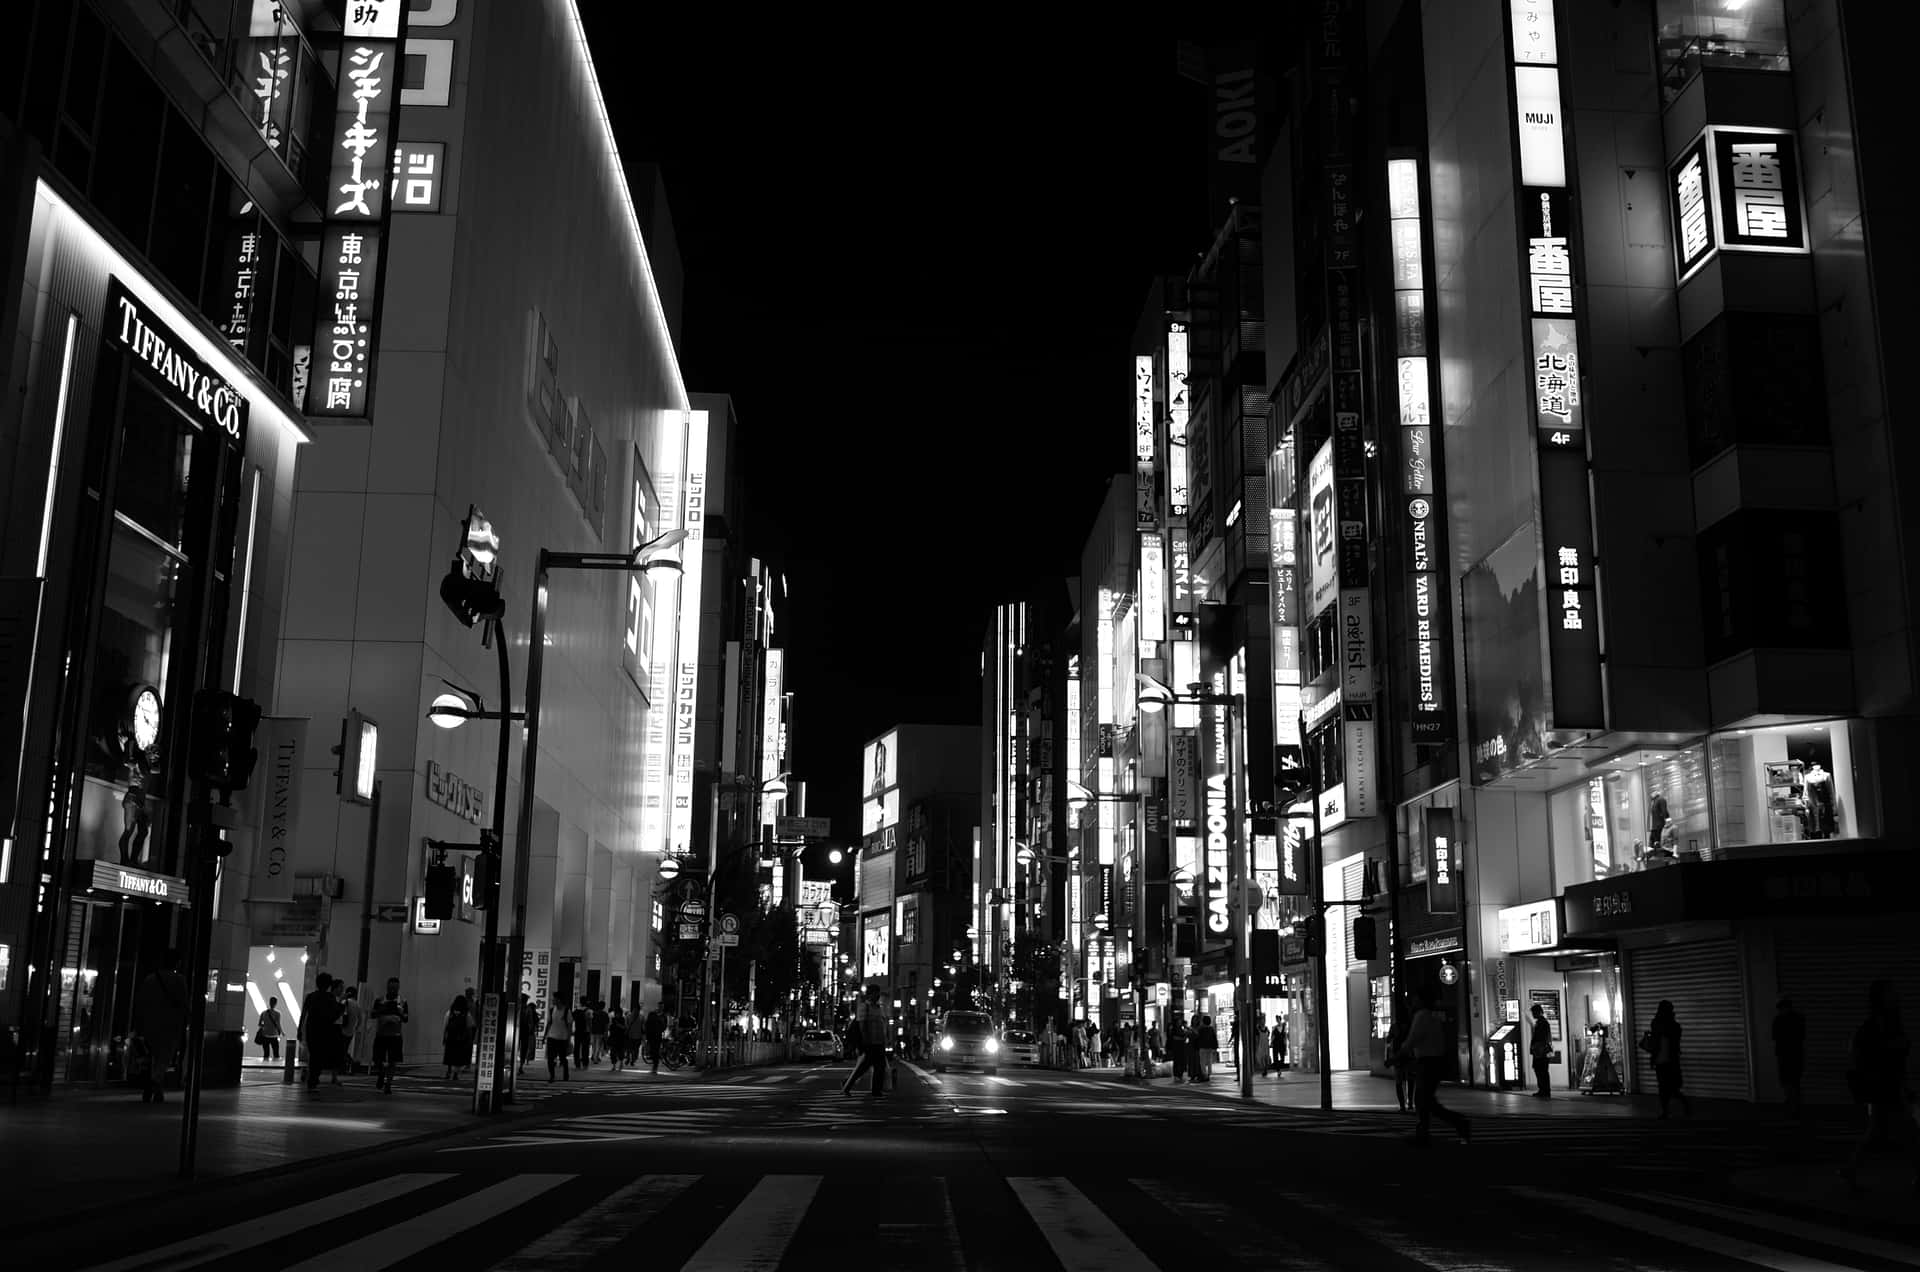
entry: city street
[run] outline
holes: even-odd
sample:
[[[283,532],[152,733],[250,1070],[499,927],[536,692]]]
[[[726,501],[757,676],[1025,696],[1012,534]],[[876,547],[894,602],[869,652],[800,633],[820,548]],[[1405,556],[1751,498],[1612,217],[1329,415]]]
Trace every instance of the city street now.
[[[1843,1198],[1832,1167],[1850,1140],[1844,1122],[1815,1119],[1809,1131],[1747,1112],[1664,1123],[1568,1098],[1543,1107],[1512,1099],[1478,1118],[1471,1143],[1440,1135],[1424,1150],[1410,1143],[1411,1118],[1390,1107],[1336,1113],[1235,1100],[1229,1070],[1204,1089],[1124,1082],[1114,1070],[936,1075],[905,1065],[897,1092],[840,1094],[845,1066],[820,1064],[655,1080],[625,1076],[549,1097],[511,1120],[320,1165],[113,1207],[112,1222],[79,1222],[8,1235],[9,1262],[51,1268],[295,1267],[366,1270],[394,1266],[528,1268],[1185,1268],[1861,1268],[1920,1267],[1920,1232],[1906,1178],[1890,1165],[1866,1174],[1867,1197]],[[1459,1108],[1495,1107],[1488,1093],[1457,1092]]]

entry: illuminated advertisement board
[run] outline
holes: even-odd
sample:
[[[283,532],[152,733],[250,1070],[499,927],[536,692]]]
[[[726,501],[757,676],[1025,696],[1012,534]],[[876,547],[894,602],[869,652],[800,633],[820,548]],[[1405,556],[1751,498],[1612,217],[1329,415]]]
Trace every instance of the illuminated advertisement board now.
[[[1232,716],[1226,706],[1205,707],[1205,728],[1202,741],[1202,857],[1204,865],[1204,932],[1210,944],[1223,944],[1231,938],[1229,875],[1233,837],[1237,832],[1231,789]],[[1215,675],[1214,693],[1224,692],[1223,675]]]
[[[344,24],[333,124],[327,159],[328,179],[323,200],[317,304],[312,343],[316,366],[310,374],[305,411],[312,416],[333,419],[365,419],[370,415],[389,186],[398,114],[406,7],[402,0],[356,0]]]
[[[868,981],[885,981],[889,973],[891,934],[891,913],[886,909],[863,915],[862,930],[862,977]]]
[[[1404,598],[1408,636],[1411,736],[1417,745],[1444,745],[1455,736],[1447,690],[1451,660],[1441,561],[1442,509],[1431,422],[1432,376],[1427,313],[1423,202],[1418,158],[1390,158],[1387,166],[1397,320],[1394,335],[1397,368],[1406,587]],[[1517,23],[1524,6],[1529,27],[1538,27],[1535,0],[1514,0]],[[1549,20],[1544,38],[1550,44],[1553,30]]]
[[[784,650],[769,647],[764,654],[764,681],[762,703],[761,760],[761,780],[763,784],[772,781],[781,774],[779,743],[783,697]],[[784,805],[783,798],[769,794],[762,797],[762,824],[773,824],[778,808]]]
[[[686,853],[692,848],[693,829],[694,773],[704,537],[705,499],[709,414],[703,410],[686,411],[685,472],[681,503],[681,527],[688,533],[679,550],[682,566],[678,588],[677,668],[673,696],[673,749],[669,838],[673,853]]]
[[[672,714],[670,702],[677,601],[676,591],[650,582],[641,592],[636,639],[645,665],[642,688],[647,704],[644,716],[641,768],[641,851],[651,853],[665,850],[672,779]],[[684,432],[669,428],[662,430],[657,458],[661,467],[649,517],[636,499],[633,511],[638,519],[629,531],[635,544],[656,536],[662,528],[680,524],[680,476],[684,466]],[[637,450],[634,456],[636,493],[647,478]],[[629,609],[636,603],[630,592]]]
[[[1334,500],[1333,446],[1330,440],[1321,446],[1310,461],[1308,478],[1309,518],[1309,581],[1308,608],[1310,615],[1317,615],[1335,600],[1339,585],[1337,529]]]
[[[1154,367],[1152,355],[1136,355],[1135,360],[1135,434],[1136,462],[1151,466],[1155,459]]]
[[[1140,639],[1145,642],[1158,642],[1166,639],[1166,621],[1167,605],[1164,537],[1156,532],[1140,535],[1141,564]]]
[[[862,792],[864,797],[878,796],[898,783],[898,733],[894,730],[867,744],[863,752],[863,780]]]
[[[1805,255],[1809,250],[1795,136],[1791,132],[1769,128],[1707,126],[1669,168],[1669,208],[1675,229],[1676,280],[1684,282],[1719,251]]]
[[[1539,601],[1546,630],[1552,727],[1560,730],[1605,728],[1605,705],[1598,632],[1597,590],[1592,551],[1591,498],[1587,468],[1577,264],[1583,259],[1572,199],[1566,192],[1566,141],[1561,114],[1557,40],[1551,4],[1509,9],[1509,46],[1522,180],[1517,196],[1532,377],[1532,396],[1539,480]]]
[[[899,788],[889,788],[882,796],[862,801],[862,836],[871,836],[899,824]]]
[[[1172,517],[1182,519],[1186,516],[1190,498],[1186,440],[1189,420],[1189,338],[1185,324],[1173,323],[1169,325],[1167,342],[1168,386],[1168,458],[1169,512]]]

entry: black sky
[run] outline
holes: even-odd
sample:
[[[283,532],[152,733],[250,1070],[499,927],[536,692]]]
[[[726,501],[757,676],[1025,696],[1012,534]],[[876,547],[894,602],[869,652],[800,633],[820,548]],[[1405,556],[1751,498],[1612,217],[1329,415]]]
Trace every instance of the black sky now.
[[[1108,33],[1097,49],[1016,37],[995,21],[890,42],[825,34],[660,48],[643,28],[656,22],[624,2],[588,0],[584,15],[623,158],[661,164],[687,279],[682,361],[690,389],[733,393],[741,420],[748,548],[784,571],[791,589],[780,637],[796,697],[795,773],[809,783],[810,812],[832,814],[841,833],[856,831],[859,744],[895,722],[978,723],[980,641],[991,605],[1031,584],[1073,573],[1107,476],[1130,464],[1131,366],[1127,344],[1154,273],[1185,268],[1205,241],[1204,94],[1177,76],[1171,38]]]

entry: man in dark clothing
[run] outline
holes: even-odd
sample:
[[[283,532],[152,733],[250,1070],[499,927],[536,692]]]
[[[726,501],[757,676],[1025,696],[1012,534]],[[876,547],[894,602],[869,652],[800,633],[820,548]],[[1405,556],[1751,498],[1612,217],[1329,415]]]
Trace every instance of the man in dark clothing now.
[[[655,1076],[659,1073],[663,1043],[666,1027],[666,1019],[663,1011],[657,1007],[648,1013],[644,1027],[647,1048],[651,1064],[651,1071]]]
[[[1533,1020],[1529,1047],[1533,1069],[1537,1082],[1536,1098],[1551,1098],[1550,1068],[1552,1048],[1551,1027],[1540,1004],[1536,1003],[1530,1008]]]
[[[370,1013],[373,1023],[372,1071],[377,1091],[391,1093],[394,1074],[402,1058],[404,1030],[409,1015],[407,1003],[399,998],[400,983],[398,978],[389,978],[386,984],[386,996],[373,1004]]]
[[[1804,1070],[1806,1025],[1804,1018],[1797,1010],[1788,996],[1778,1000],[1776,1015],[1772,1023],[1771,1032],[1779,1077],[1784,1092],[1786,1109],[1790,1116],[1798,1116],[1801,1109],[1801,1087]]]
[[[300,1021],[307,1051],[306,1087],[310,1090],[318,1090],[320,1071],[324,1068],[337,1073],[341,1063],[340,1053],[344,1039],[338,1026],[343,1007],[332,991],[333,979],[329,973],[321,972],[316,976],[315,989],[304,999]]]

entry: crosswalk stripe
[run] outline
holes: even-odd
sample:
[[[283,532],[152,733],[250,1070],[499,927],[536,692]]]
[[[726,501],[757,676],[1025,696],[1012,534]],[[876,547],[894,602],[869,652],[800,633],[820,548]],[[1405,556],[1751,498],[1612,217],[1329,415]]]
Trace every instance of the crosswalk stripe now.
[[[454,1177],[447,1173],[415,1173],[397,1175],[294,1206],[213,1232],[192,1237],[157,1250],[150,1250],[97,1266],[91,1272],[122,1272],[136,1268],[161,1272],[169,1268],[193,1265],[282,1239],[294,1233]]]
[[[1326,1272],[1332,1265],[1308,1255],[1277,1234],[1264,1230],[1250,1235],[1231,1205],[1162,1180],[1134,1179],[1131,1184],[1168,1210],[1195,1223],[1209,1239],[1236,1260],[1249,1266],[1272,1269],[1276,1272]]]
[[[1686,1246],[1784,1272],[1858,1272],[1850,1267],[1805,1255],[1774,1250],[1726,1233],[1705,1230],[1588,1198],[1552,1192],[1521,1185],[1501,1185],[1506,1191],[1538,1201],[1573,1209],[1594,1218]]]
[[[822,1181],[819,1175],[774,1175],[764,1177],[684,1266],[681,1272],[770,1272],[777,1267]]]
[[[585,1268],[651,1218],[700,1177],[693,1175],[647,1175],[609,1195],[592,1207],[495,1265],[491,1272],[541,1272]]]
[[[1158,1272],[1157,1268],[1093,1202],[1064,1178],[1010,1177],[1006,1180],[1037,1225],[1066,1272]]]
[[[1017,1087],[1025,1085],[1018,1080],[992,1075],[986,1075],[986,1080],[997,1085],[1005,1087]]]
[[[1640,1200],[1695,1211],[1709,1216],[1746,1224],[1911,1267],[1920,1268],[1920,1254],[1914,1247],[1900,1245],[1782,1216],[1665,1194],[1629,1193]]]
[[[520,1174],[435,1209],[408,1218],[386,1228],[292,1266],[282,1266],[278,1272],[321,1272],[325,1269],[355,1268],[358,1272],[395,1266],[436,1244],[545,1193],[576,1177],[570,1174]]]
[[[1406,1232],[1383,1221],[1377,1215],[1366,1218],[1367,1237],[1395,1250],[1399,1254],[1442,1272],[1505,1272],[1497,1265],[1464,1261],[1454,1252],[1427,1245],[1409,1236]],[[1355,1216],[1350,1206],[1320,1199],[1292,1190],[1275,1188],[1272,1193],[1287,1201],[1344,1227],[1351,1227]]]

